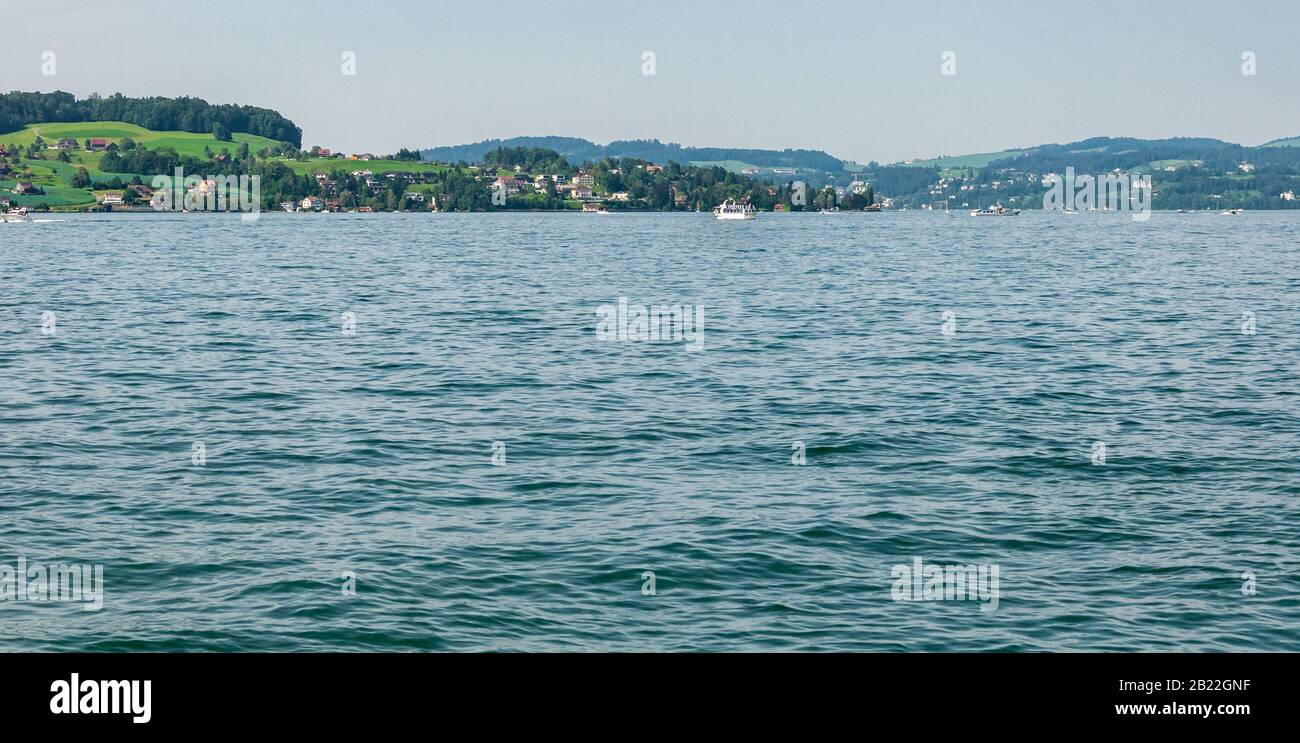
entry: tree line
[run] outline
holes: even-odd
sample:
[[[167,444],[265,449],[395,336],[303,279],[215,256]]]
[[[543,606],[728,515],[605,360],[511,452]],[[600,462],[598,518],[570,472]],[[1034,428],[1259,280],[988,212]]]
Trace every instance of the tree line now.
[[[132,98],[117,94],[105,98],[95,94],[85,99],[77,99],[72,94],[60,91],[48,93],[14,91],[0,96],[0,131],[16,131],[30,124],[64,122],[121,121],[157,131],[178,131],[213,134],[228,142],[232,132],[243,132],[290,143],[301,148],[302,130],[275,110],[230,104],[210,104],[202,99],[189,97],[171,98],[158,97]]]

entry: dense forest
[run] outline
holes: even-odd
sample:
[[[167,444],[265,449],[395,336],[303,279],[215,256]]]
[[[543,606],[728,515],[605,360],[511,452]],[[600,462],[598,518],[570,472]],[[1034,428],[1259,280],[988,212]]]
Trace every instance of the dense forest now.
[[[92,94],[88,99],[79,99],[67,92],[33,93],[15,91],[0,95],[0,132],[16,131],[29,124],[50,122],[122,121],[153,130],[223,134],[217,138],[228,139],[230,132],[243,132],[290,143],[295,147],[302,147],[302,130],[276,111],[258,107],[227,104],[215,105],[198,98],[130,98],[117,94],[104,98]]]

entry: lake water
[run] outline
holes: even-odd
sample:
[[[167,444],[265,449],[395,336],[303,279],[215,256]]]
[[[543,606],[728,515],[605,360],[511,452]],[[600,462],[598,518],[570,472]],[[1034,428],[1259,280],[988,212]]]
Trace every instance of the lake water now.
[[[1300,214],[1155,214],[1143,224],[1116,215],[1029,213],[1011,220],[924,213],[763,215],[751,222],[717,222],[707,214],[266,215],[253,224],[225,215],[75,215],[0,227],[0,562],[101,564],[104,605],[0,601],[0,650],[1300,650]],[[703,343],[597,339],[598,307],[628,303],[703,306]],[[895,600],[897,568],[973,564],[998,570],[997,599]]]

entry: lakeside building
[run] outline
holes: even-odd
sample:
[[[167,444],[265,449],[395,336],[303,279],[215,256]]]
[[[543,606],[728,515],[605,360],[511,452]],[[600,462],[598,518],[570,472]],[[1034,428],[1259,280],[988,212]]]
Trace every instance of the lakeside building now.
[[[520,180],[510,176],[501,176],[496,179],[495,186],[503,191],[506,195],[512,195],[520,192],[522,184]]]

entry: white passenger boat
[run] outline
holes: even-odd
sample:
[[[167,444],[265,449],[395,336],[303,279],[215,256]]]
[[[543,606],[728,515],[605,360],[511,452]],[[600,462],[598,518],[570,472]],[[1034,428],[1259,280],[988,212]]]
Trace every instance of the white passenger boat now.
[[[732,199],[727,199],[724,203],[714,208],[713,212],[716,218],[720,220],[751,220],[756,218],[756,212],[753,206],[747,203],[741,204]]]

